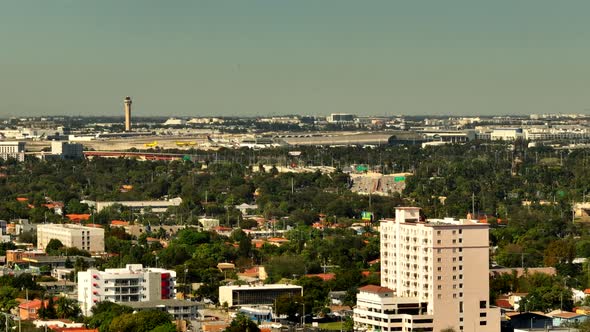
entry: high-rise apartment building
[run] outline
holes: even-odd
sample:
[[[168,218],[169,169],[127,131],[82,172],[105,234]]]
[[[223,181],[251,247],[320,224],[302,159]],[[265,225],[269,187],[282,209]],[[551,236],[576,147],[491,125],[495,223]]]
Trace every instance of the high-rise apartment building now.
[[[65,247],[74,247],[91,252],[95,252],[99,253],[105,251],[104,242],[104,228],[87,227],[73,224],[41,224],[37,226],[37,245],[38,249],[44,250],[48,243],[53,239],[58,239]]]
[[[82,272],[78,272],[78,300],[84,315],[91,315],[91,308],[97,303],[103,301],[109,301],[117,303],[136,302],[144,302],[168,299],[173,299],[175,296],[176,271],[157,268],[145,268],[140,264],[129,264],[124,268],[106,269],[103,272],[92,268]]]
[[[393,314],[392,303],[403,303],[408,301],[418,308],[422,308],[421,304],[426,304],[426,311],[420,310],[413,313],[421,316],[425,315],[433,317],[432,326],[419,326],[423,331],[439,331],[446,328],[453,328],[457,331],[500,331],[500,314],[498,309],[489,307],[489,254],[488,225],[465,219],[457,220],[450,218],[421,220],[420,209],[412,207],[398,207],[396,211],[395,219],[382,220],[380,225],[381,247],[381,286],[392,291],[380,294],[391,294],[390,304],[382,306],[381,314]],[[368,298],[380,295],[374,292],[364,292],[360,290],[355,311],[355,323],[359,326],[387,331],[411,331],[411,325],[393,317],[373,317],[365,303]]]

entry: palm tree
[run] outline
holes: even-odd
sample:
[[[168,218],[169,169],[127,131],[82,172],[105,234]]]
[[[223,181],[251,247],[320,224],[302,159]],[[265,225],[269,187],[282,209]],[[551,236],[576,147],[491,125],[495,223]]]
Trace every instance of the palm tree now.
[[[55,304],[57,304],[56,313],[58,318],[75,318],[81,314],[80,309],[78,305],[74,300],[64,297],[60,297]]]

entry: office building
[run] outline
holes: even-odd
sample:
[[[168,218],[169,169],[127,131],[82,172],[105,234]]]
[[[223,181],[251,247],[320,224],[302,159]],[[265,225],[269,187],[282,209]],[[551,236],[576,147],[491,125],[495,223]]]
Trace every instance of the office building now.
[[[129,302],[124,304],[132,308],[136,311],[147,310],[157,310],[167,312],[176,320],[194,320],[199,318],[198,310],[202,306],[198,302],[194,302],[185,300],[169,299],[160,300],[133,302]]]
[[[129,132],[130,130],[131,132],[131,108],[132,102],[131,97],[127,96],[124,100],[124,104],[125,122],[125,131]]]
[[[51,141],[51,154],[55,156],[59,156],[60,158],[67,159],[81,159],[83,156],[83,145],[79,143],[75,143],[64,141]]]
[[[91,309],[97,302],[104,301],[109,301],[117,303],[138,302],[146,302],[159,300],[172,299],[175,297],[176,271],[157,268],[145,268],[140,264],[127,264],[125,268],[107,269],[103,271],[92,269],[78,273],[78,300],[84,315],[91,315]]]
[[[282,284],[265,284],[267,285],[253,286],[244,285],[232,286],[223,286],[219,287],[219,303],[222,304],[227,303],[229,307],[240,306],[273,305],[275,299],[282,295],[295,296],[303,296],[303,290],[302,286]]]
[[[357,297],[357,304],[354,310],[354,319],[357,326],[371,328],[376,331],[433,331],[434,326],[433,321],[433,315],[428,314],[427,306],[427,302],[421,302],[414,298],[408,297],[396,297],[393,290],[389,288],[372,285],[368,285],[360,288]]]
[[[333,113],[328,116],[327,116],[326,120],[328,123],[339,124],[353,123],[355,120],[356,116],[352,114],[340,113]]]
[[[94,253],[104,252],[104,228],[87,227],[73,224],[41,224],[37,226],[37,245],[38,249],[43,250],[52,239],[58,239],[65,247],[74,247]]]
[[[15,159],[20,162],[24,161],[25,153],[25,142],[13,141],[2,141],[0,144],[0,159],[6,160],[11,158]]]
[[[500,331],[500,311],[489,306],[489,258],[488,225],[465,219],[457,220],[451,218],[423,220],[420,216],[420,209],[412,207],[398,207],[396,211],[395,219],[382,220],[380,225],[381,247],[381,286],[390,289],[391,305],[407,300],[423,309],[422,304],[426,304],[426,312],[418,311],[417,316],[433,316],[432,329],[421,327],[426,331],[439,331],[446,328],[453,328],[457,331]],[[369,323],[360,310],[355,310],[355,324],[360,327],[371,328],[379,328],[383,331],[410,331],[411,326],[407,325],[398,326],[390,310],[383,306],[383,312],[387,317],[377,317]],[[361,291],[357,305],[362,308],[363,300],[375,294],[364,295]]]

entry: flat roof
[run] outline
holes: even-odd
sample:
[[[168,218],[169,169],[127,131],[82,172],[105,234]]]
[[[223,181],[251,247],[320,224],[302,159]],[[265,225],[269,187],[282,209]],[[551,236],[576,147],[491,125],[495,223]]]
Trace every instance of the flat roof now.
[[[258,290],[279,289],[302,289],[302,286],[287,284],[265,284],[267,285],[258,286],[242,285],[220,286],[220,288],[224,288],[234,290],[239,290],[237,289],[246,290]]]
[[[73,264],[78,258],[80,258],[88,262],[94,262],[95,260],[94,258],[82,256],[36,256],[34,257],[27,257],[23,258],[23,261],[31,262],[32,263],[57,263],[66,262],[68,257]]]
[[[175,307],[187,307],[198,306],[202,305],[202,303],[190,301],[174,299],[161,299],[159,300],[148,301],[130,302],[126,302],[121,304],[134,308],[151,308],[160,306]]]

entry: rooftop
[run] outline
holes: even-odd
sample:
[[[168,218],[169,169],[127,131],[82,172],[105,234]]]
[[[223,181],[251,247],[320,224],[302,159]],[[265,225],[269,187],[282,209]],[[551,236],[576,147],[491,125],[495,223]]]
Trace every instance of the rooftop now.
[[[162,299],[158,300],[147,301],[133,302],[127,302],[124,304],[133,308],[150,308],[163,306],[174,307],[184,307],[199,306],[201,303],[195,302],[175,299]]]
[[[375,285],[367,285],[360,288],[359,287],[359,291],[364,292],[379,294],[384,293],[392,293],[394,292],[392,289]]]

